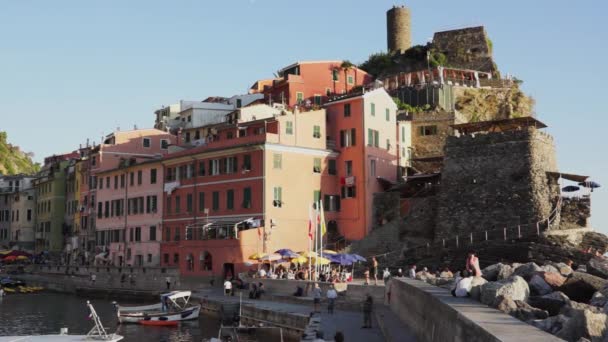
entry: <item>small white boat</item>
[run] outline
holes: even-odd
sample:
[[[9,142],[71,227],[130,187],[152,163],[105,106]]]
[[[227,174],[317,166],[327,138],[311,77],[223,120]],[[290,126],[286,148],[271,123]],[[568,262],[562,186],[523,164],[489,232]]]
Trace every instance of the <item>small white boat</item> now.
[[[200,305],[190,305],[189,300],[191,295],[191,291],[175,291],[161,295],[161,303],[157,304],[142,306],[121,306],[115,303],[117,310],[117,316],[120,323],[140,323],[140,321],[178,321],[198,319],[200,311]]]
[[[95,325],[86,335],[69,335],[67,328],[62,328],[59,334],[51,335],[41,335],[19,336],[8,336],[0,337],[0,342],[53,342],[55,341],[60,342],[95,341],[116,342],[121,340],[125,337],[115,334],[108,334],[102,324],[95,310],[88,300],[87,305],[90,310],[89,318],[91,318]]]

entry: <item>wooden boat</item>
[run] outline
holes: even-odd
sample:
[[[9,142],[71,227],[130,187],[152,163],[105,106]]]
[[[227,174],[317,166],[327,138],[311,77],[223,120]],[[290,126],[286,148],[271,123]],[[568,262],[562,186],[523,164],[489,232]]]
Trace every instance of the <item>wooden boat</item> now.
[[[125,337],[115,334],[108,334],[102,324],[95,310],[88,300],[86,305],[89,307],[90,313],[89,317],[92,319],[95,325],[86,335],[69,335],[67,328],[62,328],[59,334],[51,335],[12,336],[6,336],[0,337],[0,342],[56,342],[96,341],[115,342],[122,340]]]
[[[149,326],[164,326],[175,327],[179,325],[179,321],[158,320],[151,319],[147,320],[145,319],[139,321],[139,324]]]
[[[121,306],[115,303],[117,310],[117,315],[119,323],[138,323],[143,320],[150,321],[177,321],[198,319],[200,311],[200,305],[190,305],[189,300],[191,295],[191,291],[175,291],[161,295],[161,303],[143,306]]]

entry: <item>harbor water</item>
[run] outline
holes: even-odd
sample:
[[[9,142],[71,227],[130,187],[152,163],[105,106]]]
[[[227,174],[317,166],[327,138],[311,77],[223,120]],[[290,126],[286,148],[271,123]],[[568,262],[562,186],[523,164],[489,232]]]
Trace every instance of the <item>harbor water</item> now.
[[[86,305],[87,298],[65,294],[43,292],[35,294],[11,294],[0,299],[0,336],[43,334],[58,334],[61,328],[68,328],[70,334],[86,334],[93,326],[93,322],[88,318],[89,311]],[[115,310],[110,300],[93,299],[91,302],[108,332],[115,332],[126,337],[122,341],[165,341],[169,342],[186,341],[200,341],[204,338],[217,337],[219,326],[217,318],[202,315],[198,320],[181,322],[179,327],[154,327],[131,324],[118,325]],[[139,302],[134,304],[143,305]]]

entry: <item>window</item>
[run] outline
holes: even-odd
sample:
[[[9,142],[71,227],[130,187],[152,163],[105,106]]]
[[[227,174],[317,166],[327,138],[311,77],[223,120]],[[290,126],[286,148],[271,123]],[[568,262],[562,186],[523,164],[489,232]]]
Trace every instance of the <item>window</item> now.
[[[293,133],[293,122],[291,121],[286,121],[286,134],[288,135],[292,135]]]
[[[173,262],[174,264],[178,264],[179,262],[179,255],[178,253],[174,253]]]
[[[236,108],[241,108],[242,106],[242,99],[236,99]]]
[[[321,173],[321,159],[319,158],[314,158],[313,167],[313,172],[316,173]]]
[[[375,103],[371,103],[371,115],[374,116],[375,116]]]
[[[334,82],[340,81],[339,80],[339,71],[337,68],[332,70],[332,78]]]
[[[342,147],[346,147],[355,146],[356,142],[356,131],[353,127],[353,129],[348,130],[341,130],[340,133],[340,146]]]
[[[219,192],[215,191],[212,194],[212,210],[215,211],[219,210]]]
[[[348,75],[347,80],[347,81],[349,85],[353,85],[354,83],[354,77],[352,75]]]
[[[136,242],[140,242],[141,240],[141,227],[136,227],[135,230],[135,240]]]
[[[110,211],[110,205],[109,201],[105,201],[104,208],[105,208],[104,213],[104,217],[107,218],[109,217]]]
[[[321,191],[319,190],[314,190],[313,193],[313,199],[314,203],[318,203],[321,199]]]
[[[342,198],[355,198],[356,196],[356,187],[354,186],[343,186],[341,189],[342,195],[341,193]]]
[[[120,179],[120,188],[124,188],[125,186],[126,175],[125,174],[121,174]]]
[[[274,187],[273,190],[273,206],[276,207],[282,207],[282,188],[280,187]]]
[[[296,101],[299,105],[300,104],[303,102],[304,98],[304,94],[301,92],[296,92]]]
[[[374,147],[379,147],[379,133],[377,130],[369,129],[368,130],[368,141],[367,146]]]
[[[321,138],[321,127],[318,125],[314,125],[313,128],[313,138]]]
[[[91,159],[91,165],[94,166],[96,165],[96,156],[93,156]]]
[[[401,142],[405,142],[405,126],[401,126]]]
[[[103,215],[103,204],[102,202],[98,202],[97,217],[99,219],[101,219]]]
[[[174,231],[174,241],[180,241],[181,237],[180,236],[180,227],[176,227]]]
[[[235,138],[234,137],[234,136],[233,132],[227,132],[226,136],[228,140]]]
[[[27,212],[27,220],[29,223],[32,219],[32,209],[28,209]]]
[[[150,148],[151,144],[151,139],[149,138],[143,138],[143,147],[146,148]]]
[[[193,195],[191,194],[187,194],[187,207],[186,209],[188,213],[192,213],[193,211]]]
[[[251,187],[247,187],[243,189],[243,202],[242,207],[245,208],[251,208],[251,197],[252,193],[251,191]]]
[[[227,205],[226,206],[228,210],[230,210],[234,209],[234,190],[227,190],[226,197],[226,201]]]
[[[386,142],[386,149],[389,150],[390,150],[391,146],[390,139],[387,139]]]
[[[336,212],[340,211],[340,196],[336,195],[325,195],[323,204],[324,208],[325,211]]]
[[[376,175],[376,160],[372,159],[371,161],[370,159],[370,175],[371,177],[375,177]]]
[[[171,214],[172,212],[172,207],[171,205],[172,201],[170,197],[167,197],[166,205],[166,209],[165,209],[168,214]],[[130,211],[130,205],[129,207],[129,213]]]
[[[170,227],[166,227],[164,228],[165,232],[165,241],[171,241],[171,229]]]
[[[424,136],[437,135],[437,126],[433,125],[434,126],[420,126],[419,129],[419,134],[420,136]]]
[[[169,262],[169,255],[170,254],[167,253],[163,254],[163,260],[165,264],[168,264]]]
[[[132,172],[130,172],[129,177],[129,185],[132,186],[134,185],[134,173]]]
[[[156,184],[157,182],[157,169],[155,168],[150,170],[150,184]]]
[[[176,196],[175,199],[175,213],[178,214],[180,213],[181,209],[181,198],[180,196]]]
[[[347,177],[353,176],[352,175],[352,161],[345,161],[345,172]]]
[[[191,141],[191,134],[190,132],[186,132],[185,137],[185,142],[188,143]]]
[[[220,165],[219,159],[214,159],[209,161],[209,169],[210,175],[216,175],[220,174],[220,170],[219,163]]]
[[[150,263],[152,262],[152,254],[147,254],[147,262]]]
[[[212,255],[208,252],[206,251],[201,253],[199,257],[199,261],[201,270],[207,271],[211,271],[212,269]]]
[[[314,104],[318,106],[320,106],[322,103],[322,96],[317,94],[315,94],[314,97]]]
[[[149,241],[156,241],[156,226],[150,226],[149,229]]]
[[[142,170],[138,170],[137,177],[137,183],[138,185],[142,185],[143,173],[143,171]]]
[[[251,155],[247,155],[249,154],[243,156],[243,170],[250,171],[251,169]]]
[[[336,175],[337,174],[336,161],[335,159],[329,159],[328,162],[328,174],[332,175]]]
[[[203,161],[199,162],[199,166],[198,173],[199,176],[205,176],[205,163],[206,162]]]
[[[281,169],[282,167],[282,155],[280,154],[273,154],[273,168],[276,169]]]
[[[390,110],[387,108],[385,111],[385,115],[386,121],[390,121]]]
[[[166,139],[161,139],[160,141],[161,145],[161,149],[168,149],[169,145],[169,141]]]
[[[406,153],[405,151],[405,147],[402,147],[401,150],[401,156],[404,157],[405,157]]]
[[[350,117],[351,115],[351,104],[349,103],[345,104],[344,105],[344,117]]]
[[[198,207],[199,212],[204,212],[205,208],[205,193],[203,192],[199,192]]]
[[[227,174],[236,173],[238,170],[237,162],[237,158],[235,157],[228,157],[226,160],[226,172]]]

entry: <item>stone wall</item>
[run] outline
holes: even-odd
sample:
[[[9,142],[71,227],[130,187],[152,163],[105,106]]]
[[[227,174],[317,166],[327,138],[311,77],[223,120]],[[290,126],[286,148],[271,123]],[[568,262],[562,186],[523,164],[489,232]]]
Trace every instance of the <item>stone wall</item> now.
[[[560,191],[555,181],[548,177],[546,171],[557,171],[554,145],[552,137],[533,128],[515,131],[470,135],[458,137],[453,136],[447,137],[441,188],[439,192],[437,226],[435,233],[435,240],[448,239],[461,234],[466,236],[470,232],[496,229],[516,226],[520,224],[533,224],[548,217]]]
[[[488,37],[484,27],[480,26],[440,32],[435,33],[433,39],[433,44],[438,51],[446,55],[450,65],[460,68],[476,70],[494,73],[497,69],[492,58],[492,48]]]
[[[561,208],[559,229],[563,230],[567,229],[588,228],[588,219],[591,214],[591,205],[589,196],[581,198],[577,197],[573,197],[571,198],[563,198]],[[551,227],[554,229],[557,227]]]
[[[437,206],[437,196],[427,196],[429,197],[417,198],[411,198],[411,208],[409,214],[401,224],[400,227],[400,238],[407,243],[417,245],[427,242],[430,242],[433,238],[436,224]]]
[[[373,221],[373,225],[372,229],[379,228],[387,223],[400,218],[400,194],[397,192],[385,192],[381,193],[373,193],[373,205],[372,209]]]

